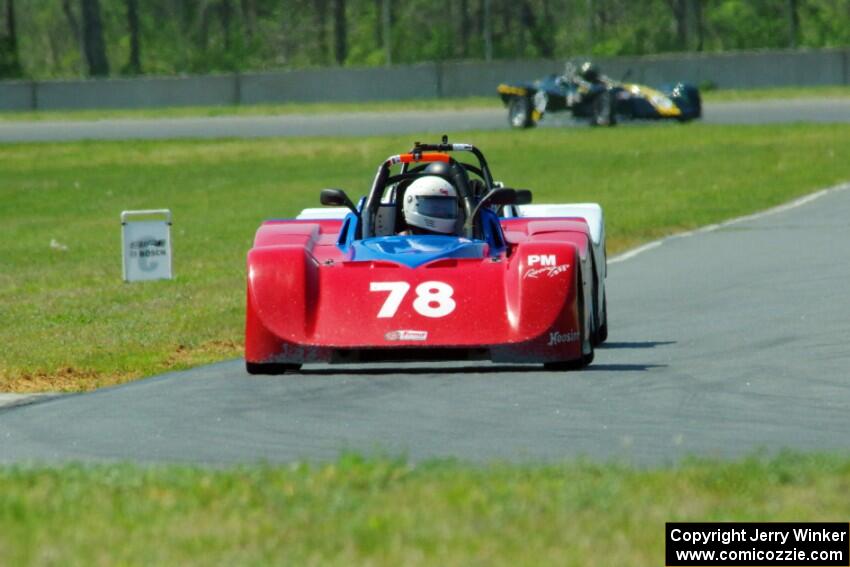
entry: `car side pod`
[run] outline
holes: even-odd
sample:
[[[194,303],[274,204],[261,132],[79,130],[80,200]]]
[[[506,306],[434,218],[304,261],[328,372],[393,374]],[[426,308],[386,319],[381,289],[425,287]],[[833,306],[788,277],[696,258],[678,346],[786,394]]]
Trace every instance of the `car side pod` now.
[[[315,295],[310,293],[310,283],[316,280],[316,262],[300,244],[281,245],[253,248],[248,255],[248,274],[246,308],[245,350],[246,370],[251,374],[278,374],[299,369],[303,361],[323,360],[321,349],[308,349],[287,341],[285,336],[275,332],[274,324],[282,318],[299,327],[307,326]],[[274,293],[274,289],[288,289],[292,293]]]
[[[248,373],[254,375],[261,374],[276,375],[299,370],[301,363],[283,362],[276,362],[275,354],[282,350],[281,341],[265,328],[257,316],[251,297],[251,292],[249,287],[246,302],[246,323],[245,366]]]
[[[582,219],[587,223],[592,243],[593,258],[592,269],[592,279],[594,283],[594,297],[593,306],[595,343],[600,344],[606,341],[608,333],[607,296],[605,281],[607,277],[607,258],[604,214],[601,206],[596,203],[574,203],[570,204],[545,204],[523,205],[506,209],[505,218],[533,218],[538,219],[571,218]]]
[[[513,255],[521,259],[516,282],[506,281],[505,292],[516,299],[507,305],[508,316],[516,319],[519,328],[538,322],[533,331],[526,334],[532,338],[523,342],[494,345],[491,350],[491,359],[495,362],[520,363],[543,363],[547,368],[563,370],[583,368],[593,360],[593,345],[591,341],[589,311],[583,307],[587,304],[587,290],[583,283],[581,256],[577,245],[559,240],[527,241],[519,244]],[[521,293],[510,294],[514,285],[522,286]],[[551,284],[556,285],[561,291],[552,290]]]

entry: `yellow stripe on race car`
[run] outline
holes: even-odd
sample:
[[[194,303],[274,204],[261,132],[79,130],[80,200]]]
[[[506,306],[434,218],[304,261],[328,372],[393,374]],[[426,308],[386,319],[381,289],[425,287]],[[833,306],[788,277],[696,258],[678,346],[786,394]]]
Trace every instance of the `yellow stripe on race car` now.
[[[657,90],[645,86],[633,84],[624,84],[623,87],[634,95],[639,96],[647,100],[661,116],[670,117],[680,116],[682,112],[668,96]]]
[[[527,89],[519,87],[516,87],[505,84],[501,84],[497,87],[497,91],[501,94],[513,95],[520,96],[525,96],[527,93]]]

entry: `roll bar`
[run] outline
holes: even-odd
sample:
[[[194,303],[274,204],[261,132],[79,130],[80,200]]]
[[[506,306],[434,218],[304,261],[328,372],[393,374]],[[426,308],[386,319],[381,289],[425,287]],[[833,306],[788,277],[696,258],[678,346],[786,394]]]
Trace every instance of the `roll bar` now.
[[[448,143],[448,137],[444,135],[440,144],[424,144],[420,142],[414,142],[414,147],[411,153],[430,151],[437,152],[471,152],[478,160],[480,169],[488,190],[492,189],[494,182],[486,159],[480,150],[471,144],[459,143],[461,144]]]
[[[371,235],[373,219],[381,200],[381,194],[389,177],[390,168],[398,163],[403,165],[402,173],[406,173],[410,164],[442,162],[463,167],[461,163],[456,161],[446,152],[470,152],[478,159],[480,172],[486,186],[485,194],[490,193],[495,187],[494,181],[485,157],[473,144],[448,144],[448,137],[444,135],[440,144],[424,144],[416,141],[412,150],[407,153],[390,156],[379,166],[370,191],[364,205],[361,217],[362,235]],[[476,203],[472,203],[473,197],[470,193],[464,177],[459,170],[453,177],[466,216],[465,231],[467,237],[473,237],[474,227],[470,222],[475,211]]]

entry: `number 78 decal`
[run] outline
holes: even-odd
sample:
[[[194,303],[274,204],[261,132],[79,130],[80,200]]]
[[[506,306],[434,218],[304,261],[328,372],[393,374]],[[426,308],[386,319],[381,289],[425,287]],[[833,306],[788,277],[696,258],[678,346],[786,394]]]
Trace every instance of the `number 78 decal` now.
[[[456,307],[456,302],[452,298],[454,290],[450,284],[437,281],[427,281],[418,285],[415,290],[417,296],[413,303],[414,310],[421,315],[432,318],[438,318],[446,316],[453,312]],[[390,292],[376,317],[380,318],[390,318],[395,316],[411,285],[402,281],[387,281],[385,282],[370,282],[370,291],[375,292]]]

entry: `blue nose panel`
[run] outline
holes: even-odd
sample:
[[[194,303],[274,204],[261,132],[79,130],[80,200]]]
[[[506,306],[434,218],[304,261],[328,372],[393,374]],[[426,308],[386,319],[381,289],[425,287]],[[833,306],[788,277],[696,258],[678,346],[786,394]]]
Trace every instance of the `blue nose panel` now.
[[[423,235],[412,235],[410,236],[394,236],[369,238],[352,243],[352,261],[386,261],[402,264],[413,268],[440,259],[479,259],[485,257],[486,243],[453,236]]]

